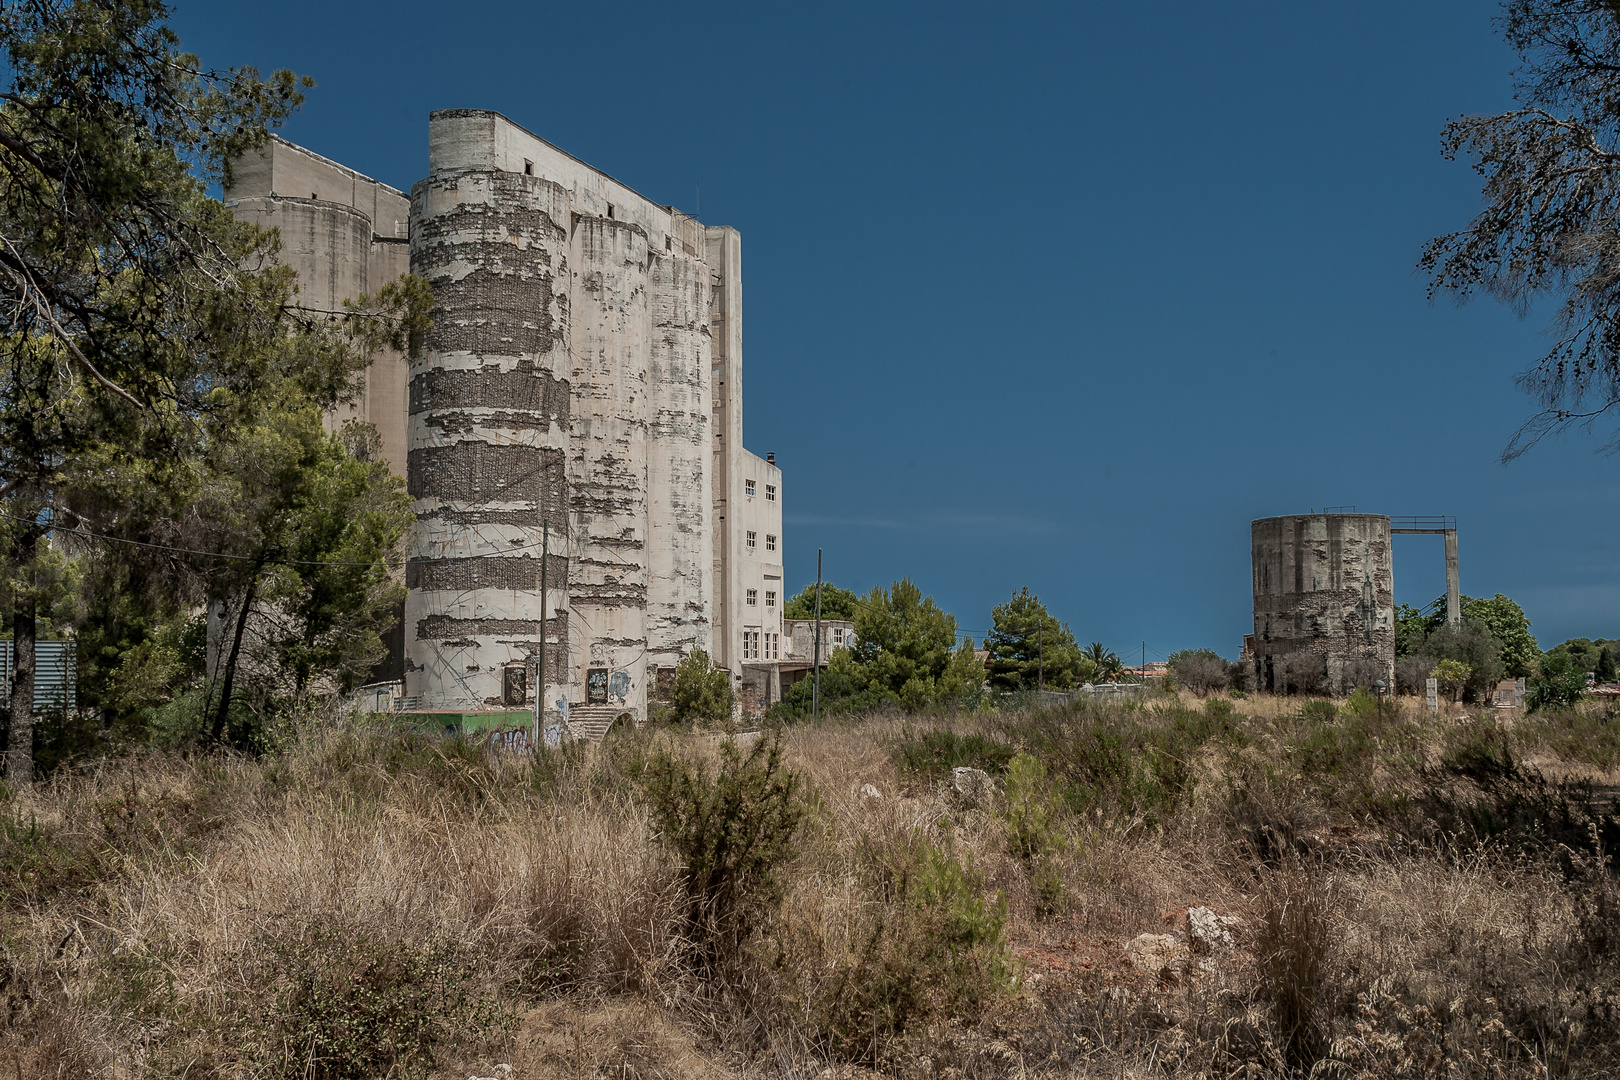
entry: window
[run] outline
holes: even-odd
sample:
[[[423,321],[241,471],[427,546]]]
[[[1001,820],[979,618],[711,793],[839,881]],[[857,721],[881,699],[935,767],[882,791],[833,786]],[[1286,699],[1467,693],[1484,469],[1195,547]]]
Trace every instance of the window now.
[[[756,493],[756,485],[754,479],[745,479],[745,495],[752,498]]]
[[[776,501],[776,486],[773,484],[766,484],[766,501]]]
[[[525,175],[533,176],[533,162],[526,159],[525,158],[523,166],[523,171]]]
[[[757,606],[758,590],[750,588],[746,592],[746,604],[749,606]]]
[[[607,704],[608,698],[608,671],[604,668],[592,668],[587,671],[586,683],[587,697],[587,704]]]
[[[775,551],[777,548],[777,537],[773,534],[767,534],[766,539],[766,551]]]
[[[760,645],[760,630],[744,630],[743,635],[743,659],[759,659]]]
[[[765,659],[770,660],[775,660],[779,659],[779,635],[775,633],[765,633],[765,648],[766,652]]]
[[[842,646],[843,642],[843,637],[844,631],[842,627],[834,627],[832,630],[832,641],[834,645]]]
[[[776,605],[776,592],[768,589],[765,593],[765,606],[773,609]]]
[[[613,204],[607,204],[607,217],[610,219],[614,219],[615,215],[615,208]]]
[[[755,551],[757,542],[757,533],[752,530],[748,530],[746,536],[746,541],[747,551],[749,555],[753,555]]]

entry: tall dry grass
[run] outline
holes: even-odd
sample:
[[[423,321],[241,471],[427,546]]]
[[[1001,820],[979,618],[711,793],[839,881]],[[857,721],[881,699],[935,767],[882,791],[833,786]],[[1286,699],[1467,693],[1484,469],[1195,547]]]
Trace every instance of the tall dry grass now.
[[[785,730],[784,758],[810,791],[806,815],[779,873],[785,888],[721,976],[690,963],[680,872],[643,790],[649,760],[661,751],[714,767],[714,741],[666,731],[519,761],[397,733],[322,727],[273,759],[136,755],[61,774],[0,806],[0,1076],[480,1076],[507,1062],[518,1076],[850,1075],[860,1069],[905,1076],[1612,1076],[1620,907],[1603,832],[1614,773],[1592,749],[1606,720],[1352,715],[1277,698],[1215,704],[1163,700],[1142,708],[915,718],[883,716]],[[1044,761],[1040,842],[1010,835],[1005,799],[963,797],[929,761],[962,752],[999,771],[1017,750]],[[1232,948],[1187,940],[1190,906],[1241,918]],[[1159,970],[1130,964],[1124,946],[1144,932],[1193,948]],[[1585,802],[1528,769],[1592,784]]]

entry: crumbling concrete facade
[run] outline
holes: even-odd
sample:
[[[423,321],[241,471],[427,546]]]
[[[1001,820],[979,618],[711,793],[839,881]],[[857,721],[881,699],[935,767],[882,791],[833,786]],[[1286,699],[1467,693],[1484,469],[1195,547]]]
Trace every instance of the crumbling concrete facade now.
[[[343,312],[344,305],[410,272],[409,199],[403,192],[272,135],[264,151],[237,158],[225,200],[239,219],[280,231],[280,260],[298,273],[299,304],[314,311]],[[404,475],[406,464],[405,409],[409,371],[404,356],[388,351],[376,356],[366,370],[358,399],[327,418],[334,429],[350,418],[372,423],[379,432],[382,454],[397,474]]]
[[[533,705],[537,682],[545,687],[545,715],[590,736],[625,718],[639,723],[681,659],[700,648],[730,670],[741,697],[757,708],[781,696],[782,470],[742,448],[741,236],[653,202],[493,112],[450,109],[429,118],[429,175],[408,196],[282,140],[238,164],[230,197],[239,215],[282,230],[283,258],[299,272],[303,304],[332,310],[408,270],[427,281],[435,297],[433,324],[418,358],[379,357],[352,415],[377,425],[389,463],[406,477],[418,521],[408,541],[402,647],[406,699],[425,711],[471,711]]]
[[[1336,694],[1379,680],[1392,687],[1395,645],[1391,528],[1388,516],[1365,514],[1316,514],[1260,519],[1251,524],[1254,610],[1253,660],[1257,687],[1269,691],[1326,691]]]

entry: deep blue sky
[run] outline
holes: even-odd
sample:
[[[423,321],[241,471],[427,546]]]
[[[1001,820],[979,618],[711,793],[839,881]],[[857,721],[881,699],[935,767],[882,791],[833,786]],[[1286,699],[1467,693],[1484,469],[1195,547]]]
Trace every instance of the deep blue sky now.
[[[1122,652],[1208,646],[1233,657],[1251,626],[1249,520],[1343,504],[1386,514],[1452,513],[1459,521],[1463,592],[1519,599],[1545,647],[1571,636],[1620,637],[1620,559],[1605,538],[1620,524],[1620,459],[1598,456],[1589,437],[1550,442],[1507,468],[1497,455],[1529,408],[1511,378],[1546,347],[1541,315],[1522,322],[1492,303],[1430,305],[1413,266],[1427,237],[1463,226],[1480,206],[1478,179],[1466,164],[1442,160],[1438,135],[1448,117],[1508,107],[1515,59],[1493,32],[1494,3],[763,4],[283,3],[271,14],[253,4],[181,2],[174,25],[207,64],[290,68],[319,82],[285,136],[404,189],[425,174],[427,112],[450,107],[492,108],[657,200],[691,211],[701,181],[703,220],[739,227],[744,240],[746,444],[783,464],[789,587],[814,579],[817,546],[831,581],[861,589],[908,575],[978,635],[992,607],[1026,584],[1085,641],[1099,639]],[[1396,599],[1421,605],[1444,590],[1439,538],[1396,538]]]

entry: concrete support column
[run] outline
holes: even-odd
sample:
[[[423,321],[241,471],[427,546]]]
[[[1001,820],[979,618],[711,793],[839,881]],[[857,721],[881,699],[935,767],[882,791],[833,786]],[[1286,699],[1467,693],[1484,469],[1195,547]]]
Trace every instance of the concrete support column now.
[[[1461,621],[1460,610],[1460,592],[1457,534],[1455,527],[1444,531],[1446,578],[1447,621],[1450,626],[1459,626]]]

